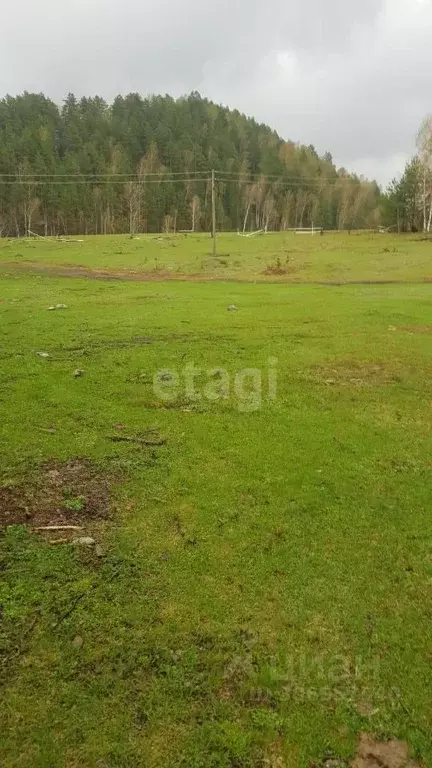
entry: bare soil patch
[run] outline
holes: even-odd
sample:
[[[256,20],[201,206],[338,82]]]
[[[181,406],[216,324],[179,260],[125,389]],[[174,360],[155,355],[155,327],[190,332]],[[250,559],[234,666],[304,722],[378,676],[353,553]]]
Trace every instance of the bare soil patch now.
[[[398,327],[398,329],[411,334],[432,334],[432,325],[404,325]]]
[[[420,763],[411,759],[410,758],[408,745],[404,742],[396,740],[381,742],[375,740],[366,734],[362,734],[360,740],[356,757],[351,764],[351,768],[420,768]]]
[[[410,751],[407,743],[399,740],[380,741],[376,740],[366,733],[361,734],[355,758],[351,761],[347,761],[343,758],[333,757],[328,758],[319,763],[312,763],[310,768],[421,768],[420,763],[410,758]]]
[[[211,275],[201,274],[186,274],[181,272],[162,269],[148,271],[127,269],[117,270],[101,268],[97,269],[76,265],[36,264],[27,262],[24,264],[11,263],[2,265],[2,271],[9,269],[23,271],[55,277],[65,277],[72,278],[81,277],[99,280],[118,280],[140,282],[189,281],[211,281],[214,279]]]
[[[34,527],[50,525],[79,525],[91,520],[106,518],[110,511],[110,490],[113,480],[88,459],[72,459],[65,462],[54,460],[43,464],[38,475],[27,482],[16,485],[0,487],[0,527],[18,524],[25,524]]]
[[[314,375],[321,380],[328,386],[351,386],[360,387],[385,385],[395,383],[400,381],[402,376],[402,370],[395,364],[391,368],[387,362],[359,361],[349,359],[344,360],[335,360],[328,364],[314,367]]]

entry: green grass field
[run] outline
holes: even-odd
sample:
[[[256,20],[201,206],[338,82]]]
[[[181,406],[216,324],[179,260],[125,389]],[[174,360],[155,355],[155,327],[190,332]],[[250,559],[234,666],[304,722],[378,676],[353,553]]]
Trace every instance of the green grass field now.
[[[350,234],[328,233],[322,237],[318,236],[272,233],[251,238],[228,234],[218,237],[218,256],[213,258],[211,240],[207,234],[197,235],[158,236],[144,235],[133,238],[127,236],[72,238],[67,243],[56,240],[0,240],[0,268],[7,271],[9,264],[13,269],[36,270],[59,269],[76,272],[93,270],[103,276],[104,269],[117,277],[162,279],[166,278],[181,279],[187,276],[195,279],[262,282],[378,282],[382,281],[415,282],[432,281],[431,240],[412,235],[403,236],[354,233]]]
[[[431,698],[432,541],[431,502],[432,244],[419,238],[355,234],[315,237],[275,234],[251,239],[221,235],[215,264],[208,236],[85,238],[83,243],[0,241],[0,428],[1,450],[0,505],[0,765],[4,768],[295,768],[350,766],[362,731],[382,740],[393,738],[406,742],[419,765],[432,765]],[[71,533],[35,532],[33,527],[66,520],[84,526],[81,535],[93,537],[97,546],[70,546]],[[200,369],[193,398],[184,375],[191,363]],[[277,393],[269,398],[268,367],[277,370]],[[236,389],[235,380],[251,367],[259,372],[243,381],[251,386]],[[221,375],[227,385],[226,397],[209,397],[210,390],[221,393]],[[167,373],[155,392],[154,375]],[[59,302],[68,308],[47,311]]]

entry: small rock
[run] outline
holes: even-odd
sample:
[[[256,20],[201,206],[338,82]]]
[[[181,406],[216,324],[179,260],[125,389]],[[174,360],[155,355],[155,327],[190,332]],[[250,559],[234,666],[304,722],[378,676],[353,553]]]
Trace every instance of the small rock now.
[[[237,306],[233,305],[229,305],[227,308],[227,310],[231,312],[236,311],[238,310]]]
[[[95,549],[95,553],[98,558],[100,558],[104,557],[104,552],[102,547],[98,544],[96,544]]]
[[[84,375],[84,371],[80,369],[76,369],[73,373],[74,378],[81,377]]]
[[[91,537],[80,537],[75,539],[71,542],[73,546],[93,546],[96,544],[95,540]]]
[[[42,358],[49,358],[49,354],[45,352],[37,352],[36,355]]]
[[[388,330],[394,332],[398,329],[396,327],[391,325],[392,326],[389,326]]]
[[[67,309],[67,305],[63,304],[57,304],[56,306],[55,304],[55,309]]]
[[[80,636],[76,636],[72,642],[73,647],[77,648],[78,649],[82,647],[83,643],[83,638]]]

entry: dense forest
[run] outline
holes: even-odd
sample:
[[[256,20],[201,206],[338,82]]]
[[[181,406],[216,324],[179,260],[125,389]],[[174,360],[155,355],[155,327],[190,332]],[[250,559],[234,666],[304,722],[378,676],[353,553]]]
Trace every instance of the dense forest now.
[[[16,97],[8,96],[0,101],[0,236],[18,236],[32,232],[43,235],[190,230],[208,230],[211,225],[211,168],[216,172],[216,208],[218,228],[224,230],[284,229],[315,226],[327,229],[375,228],[380,222],[381,195],[377,185],[335,167],[330,153],[320,157],[313,146],[304,146],[282,140],[273,130],[239,113],[217,105],[195,93],[176,100],[168,96],[141,97],[137,94],[118,96],[110,106],[100,97],[77,99],[69,94],[61,108],[43,95],[26,93]]]

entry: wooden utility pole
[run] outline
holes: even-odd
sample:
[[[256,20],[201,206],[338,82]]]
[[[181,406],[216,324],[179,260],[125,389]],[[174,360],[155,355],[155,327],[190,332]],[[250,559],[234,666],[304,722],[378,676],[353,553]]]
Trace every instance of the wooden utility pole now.
[[[216,171],[212,170],[212,175],[211,179],[212,185],[212,227],[213,249],[213,256],[216,256],[216,199],[215,176],[215,172]]]

